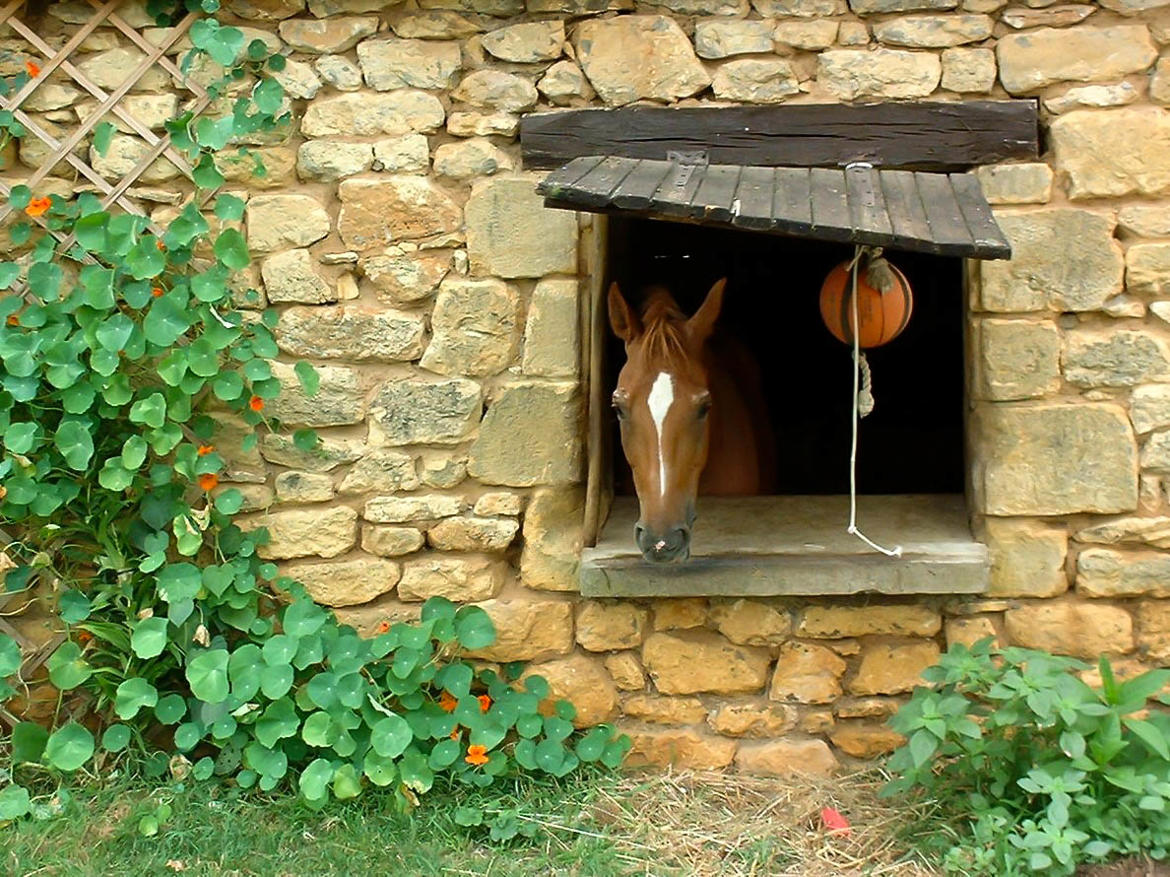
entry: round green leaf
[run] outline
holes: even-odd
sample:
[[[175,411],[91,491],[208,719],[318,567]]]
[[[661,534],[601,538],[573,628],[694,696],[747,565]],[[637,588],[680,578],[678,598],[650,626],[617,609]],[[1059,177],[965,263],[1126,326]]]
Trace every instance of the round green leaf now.
[[[225,266],[234,271],[242,270],[248,266],[250,260],[245,239],[241,232],[233,228],[226,228],[217,238],[213,248],[216,258]]]
[[[214,502],[216,509],[220,512],[226,515],[232,515],[238,512],[242,508],[243,502],[243,494],[236,488],[230,488],[216,495]]]
[[[397,769],[394,760],[380,755],[372,750],[366,753],[363,763],[363,772],[375,785],[383,787],[390,785],[397,777]]]
[[[35,722],[19,722],[13,729],[11,737],[11,756],[14,764],[29,763],[36,763],[40,761],[48,739],[49,733],[47,729]]]
[[[310,801],[319,801],[325,799],[328,794],[328,785],[334,774],[334,767],[328,759],[318,758],[308,765],[299,777],[298,786],[303,796]]]
[[[49,738],[46,745],[44,755],[45,762],[50,766],[61,771],[71,772],[81,767],[92,757],[95,747],[95,742],[91,733],[81,725],[71,721],[54,732]]]
[[[260,671],[260,688],[264,696],[274,700],[283,697],[290,689],[293,683],[294,675],[292,667],[287,665],[267,666]]]
[[[556,740],[546,739],[536,745],[535,754],[535,760],[538,767],[549,773],[556,773],[561,766],[565,756],[565,750],[562,744]]]
[[[101,744],[104,749],[110,752],[118,752],[126,748],[131,738],[131,729],[125,725],[119,724],[114,724],[107,728],[102,737]]]
[[[371,744],[375,752],[386,758],[397,758],[402,754],[413,739],[413,734],[409,725],[401,716],[391,715],[383,718],[373,725],[371,729]]]
[[[282,749],[272,750],[256,742],[252,742],[247,747],[244,754],[244,758],[249,767],[264,776],[273,777],[278,779],[283,777],[287,771],[288,764],[286,755]]]
[[[134,323],[129,317],[120,312],[115,312],[98,326],[95,335],[97,341],[104,348],[115,353],[124,349],[134,330]]]
[[[343,764],[335,773],[332,786],[334,796],[339,800],[344,800],[356,797],[361,794],[361,786],[360,779],[352,764]]]
[[[134,718],[142,707],[154,707],[158,701],[158,693],[156,688],[145,679],[138,677],[133,677],[122,682],[117,688],[115,694],[115,711],[120,719],[127,720]]]
[[[56,650],[46,663],[52,684],[62,690],[70,690],[80,685],[90,678],[93,672],[92,668],[82,656],[82,649],[76,642],[66,641]]]
[[[429,756],[428,763],[432,770],[442,770],[455,763],[462,751],[460,741],[452,739],[444,739],[436,743]]]
[[[203,739],[204,731],[200,725],[194,722],[185,722],[177,727],[174,734],[174,740],[176,748],[183,752],[190,751]]]
[[[135,435],[128,438],[123,445],[121,456],[122,465],[128,470],[137,470],[145,460],[148,448],[146,441],[140,435]]]
[[[77,471],[85,470],[94,452],[94,447],[89,427],[84,423],[73,420],[66,420],[60,424],[54,435],[54,443],[65,459],[67,465]]]
[[[168,638],[167,634],[168,622],[165,617],[153,616],[139,622],[135,627],[131,640],[131,648],[139,658],[154,658],[161,654],[167,645]]]
[[[590,731],[577,742],[575,749],[577,756],[584,762],[594,762],[600,759],[608,742],[610,733],[608,729],[597,728]]]
[[[274,702],[267,707],[255,725],[255,737],[263,745],[270,748],[274,747],[279,740],[294,736],[300,727],[300,718],[291,700],[286,697]]]
[[[4,633],[0,633],[0,679],[14,674],[21,668],[22,658],[20,647],[14,638]]]
[[[315,368],[309,363],[305,361],[298,361],[294,366],[294,371],[300,383],[302,389],[307,396],[311,397],[316,395],[319,389],[320,379],[319,375]]]
[[[13,784],[6,787],[0,791],[0,822],[17,819],[26,815],[30,812],[31,804],[29,793],[24,787]]]
[[[91,611],[91,604],[88,598],[79,591],[70,589],[62,592],[58,600],[58,611],[62,620],[69,624],[76,624],[88,618]],[[0,676],[5,675],[0,672]]]
[[[480,649],[492,644],[496,637],[496,631],[490,618],[484,610],[476,606],[463,606],[456,614],[455,627],[457,640],[462,647],[469,649]]]
[[[219,703],[226,699],[229,693],[229,685],[227,668],[229,659],[228,651],[221,649],[202,651],[189,661],[186,667],[186,677],[193,693],[198,699],[211,704]]]
[[[169,694],[159,700],[154,709],[156,718],[163,724],[170,725],[177,723],[187,714],[187,704],[179,694]]]
[[[28,422],[19,422],[10,424],[4,434],[5,447],[13,453],[24,454],[30,451],[36,442],[40,430],[36,423]]]

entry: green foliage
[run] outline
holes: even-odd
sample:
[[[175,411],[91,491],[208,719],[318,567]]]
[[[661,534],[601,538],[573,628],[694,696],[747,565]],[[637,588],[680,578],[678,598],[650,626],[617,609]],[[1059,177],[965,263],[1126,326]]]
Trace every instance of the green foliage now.
[[[1162,860],[1170,848],[1170,714],[1147,702],[1170,683],[1170,670],[1151,670],[1120,684],[1103,656],[1099,663],[1100,687],[1090,686],[1078,675],[1090,667],[1081,661],[1018,648],[992,649],[989,638],[970,647],[955,645],[923,675],[933,686],[918,689],[889,724],[908,739],[891,757],[887,766],[895,776],[883,794],[925,796],[938,802],[942,818],[958,831],[958,838],[936,832],[924,842],[951,873],[1006,876],[1027,874],[1070,875],[1079,863],[1139,853]]]
[[[41,771],[59,775],[117,762],[120,753],[151,751],[150,740],[171,739],[194,779],[229,778],[242,789],[295,788],[312,807],[386,786],[406,805],[431,789],[437,776],[479,788],[521,770],[562,778],[586,761],[617,765],[629,744],[604,727],[574,737],[571,706],[561,702],[548,717],[538,711],[549,686],[534,676],[521,686],[458,660],[458,652],[488,646],[496,635],[484,611],[436,600],[426,605],[418,625],[397,624],[372,641],[360,638],[258,556],[266,532],[242,529],[232,518],[244,506],[241,491],[218,485],[226,463],[215,448],[218,426],[228,417],[259,430],[280,427],[265,415],[265,402],[281,393],[269,362],[278,352],[269,319],[245,320],[239,306],[239,272],[251,262],[244,236],[235,227],[245,208],[240,198],[221,193],[206,204],[224,226],[217,233],[192,198],[166,229],[153,228],[145,217],[106,211],[94,195],[44,197],[15,185],[8,201],[20,220],[8,232],[16,251],[0,268],[0,516],[18,539],[6,549],[18,565],[3,580],[9,592],[51,583],[69,637],[46,662],[50,681],[60,690],[88,702],[98,720],[83,724],[60,714],[50,730],[21,722],[8,742],[11,766],[0,789],[0,819],[30,810],[28,790],[12,781]],[[202,17],[189,30],[195,50],[183,63],[211,60],[225,68],[224,79],[208,87],[216,97],[250,76],[253,84],[220,117],[179,117],[167,125],[176,147],[188,154],[198,190],[222,184],[211,154],[287,124],[283,90],[267,73],[283,63],[239,30]],[[0,701],[15,693],[22,655],[14,640],[0,634]],[[208,11],[215,1],[152,2],[149,10],[163,26],[185,9]],[[303,393],[315,395],[319,379],[311,364],[299,362],[293,367]],[[142,833],[155,833],[168,817],[158,812],[143,816]],[[317,447],[316,434],[302,429],[292,439],[302,451]],[[113,130],[98,128],[95,147],[107,148]],[[48,230],[73,239],[63,247]]]

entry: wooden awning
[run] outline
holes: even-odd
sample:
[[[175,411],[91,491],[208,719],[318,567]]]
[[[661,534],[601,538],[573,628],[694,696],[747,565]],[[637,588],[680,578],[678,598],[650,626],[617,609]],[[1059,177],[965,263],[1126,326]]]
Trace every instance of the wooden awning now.
[[[578,211],[625,214],[660,219],[726,226],[752,231],[981,259],[1009,259],[1012,248],[997,225],[976,178],[971,173],[942,173],[881,169],[858,163],[845,168],[773,167],[704,163],[700,157],[683,155],[665,161],[611,156],[577,157],[550,174],[537,187],[547,206]]]

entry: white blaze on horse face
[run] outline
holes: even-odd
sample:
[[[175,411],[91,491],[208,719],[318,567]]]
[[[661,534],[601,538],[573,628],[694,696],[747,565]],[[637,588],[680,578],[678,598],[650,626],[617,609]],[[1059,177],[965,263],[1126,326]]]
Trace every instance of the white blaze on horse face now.
[[[666,477],[666,465],[663,446],[664,428],[666,417],[674,400],[673,380],[670,374],[666,372],[660,372],[655,381],[647,398],[647,402],[655,427],[658,446],[659,476],[660,496],[665,496],[667,482]]]

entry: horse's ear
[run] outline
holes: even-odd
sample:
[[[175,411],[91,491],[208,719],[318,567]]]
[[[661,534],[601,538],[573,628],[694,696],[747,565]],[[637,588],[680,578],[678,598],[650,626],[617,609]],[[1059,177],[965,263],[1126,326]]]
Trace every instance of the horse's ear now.
[[[634,340],[642,331],[641,321],[628,304],[624,298],[617,283],[612,282],[608,292],[608,308],[610,323],[615,335],[627,344]]]
[[[724,289],[728,279],[722,277],[710,289],[703,303],[698,310],[687,322],[687,331],[691,338],[699,342],[705,341],[712,333],[721,311]]]

